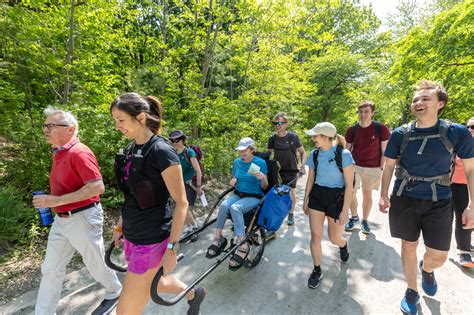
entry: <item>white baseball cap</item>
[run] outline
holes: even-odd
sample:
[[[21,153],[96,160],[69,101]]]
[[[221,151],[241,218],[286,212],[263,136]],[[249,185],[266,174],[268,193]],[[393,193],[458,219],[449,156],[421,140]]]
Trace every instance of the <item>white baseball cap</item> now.
[[[235,148],[235,150],[240,150],[238,151],[244,150],[251,146],[254,147],[254,141],[249,137],[248,137],[241,139],[239,142],[238,147]]]
[[[316,124],[312,129],[304,131],[306,134],[310,136],[320,135],[324,135],[332,138],[333,137],[337,134],[337,130],[335,126],[332,123],[328,122],[323,122]]]

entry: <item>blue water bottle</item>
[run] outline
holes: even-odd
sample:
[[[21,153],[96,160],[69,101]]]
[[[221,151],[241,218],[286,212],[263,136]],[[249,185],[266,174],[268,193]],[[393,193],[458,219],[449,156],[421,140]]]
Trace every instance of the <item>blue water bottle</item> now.
[[[53,218],[51,208],[38,208],[38,212],[41,224],[41,225],[46,226],[51,225],[53,222]],[[36,191],[32,193],[33,196],[40,195],[45,195],[45,191],[43,190],[39,190],[41,191]]]

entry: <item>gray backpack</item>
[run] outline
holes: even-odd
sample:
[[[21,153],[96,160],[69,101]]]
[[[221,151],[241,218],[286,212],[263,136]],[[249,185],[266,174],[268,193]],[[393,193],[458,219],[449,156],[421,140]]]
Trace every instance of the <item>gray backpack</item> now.
[[[450,155],[451,160],[454,161],[455,154],[454,151],[454,146],[447,136],[450,125],[451,127],[451,122],[440,119],[440,121],[437,133],[415,136],[411,136],[414,128],[414,123],[411,122],[402,126],[403,138],[400,150],[400,159],[409,142],[415,140],[422,140],[421,146],[417,152],[417,155],[422,155],[427,142],[432,139],[439,139],[443,144]],[[450,186],[451,182],[451,177],[453,162],[448,173],[436,176],[430,177],[412,176],[399,162],[396,168],[395,175],[397,179],[401,180],[401,183],[396,193],[397,196],[401,196],[404,188],[409,182],[418,181],[427,182],[431,183],[432,195],[432,199],[434,202],[438,201],[436,188],[436,184],[444,186]]]

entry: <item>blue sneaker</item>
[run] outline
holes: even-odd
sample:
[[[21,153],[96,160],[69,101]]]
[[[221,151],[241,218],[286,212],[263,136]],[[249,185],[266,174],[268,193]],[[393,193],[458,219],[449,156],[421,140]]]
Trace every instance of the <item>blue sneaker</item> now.
[[[365,234],[370,234],[371,230],[368,224],[368,221],[366,220],[362,220],[361,227],[361,232]]]
[[[359,217],[357,216],[355,217],[350,217],[348,222],[345,226],[345,231],[352,231],[354,229],[355,225],[359,223]]]
[[[419,302],[419,296],[418,292],[411,289],[407,289],[405,293],[405,295],[400,304],[400,309],[403,313],[412,315],[416,315],[417,313],[417,305]]]
[[[434,272],[428,273],[424,271],[423,272],[422,265],[423,267],[423,262],[421,259],[419,266],[420,271],[422,275],[422,286],[423,290],[426,294],[430,296],[434,296],[437,292],[438,285],[437,284],[434,274]]]

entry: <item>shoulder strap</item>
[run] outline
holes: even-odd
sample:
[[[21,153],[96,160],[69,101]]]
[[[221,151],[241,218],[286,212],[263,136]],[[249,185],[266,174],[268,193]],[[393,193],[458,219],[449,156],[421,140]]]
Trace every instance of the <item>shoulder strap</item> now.
[[[288,140],[290,144],[290,147],[294,154],[296,153],[297,147],[296,149],[294,142],[295,144],[295,135],[297,135],[293,132],[289,131],[288,134]]]
[[[184,150],[184,155],[186,160],[190,165],[191,163],[191,162],[189,154],[189,148],[187,145]]]
[[[161,139],[171,144],[168,139],[165,138],[159,135],[154,135],[152,139],[150,139],[146,146],[146,149],[144,153],[143,152],[143,157],[145,157],[150,153],[152,148],[156,142],[160,139]]]
[[[453,155],[454,147],[448,136],[448,131],[452,123],[451,122],[446,120],[440,119],[439,131],[440,139],[443,144],[446,148],[449,153]]]
[[[375,133],[376,137],[380,140],[378,141],[381,142],[381,123],[377,121],[373,121],[375,126]]]
[[[342,158],[342,152],[344,148],[340,145],[338,145],[336,146],[335,157],[335,161],[337,166],[341,173],[343,173]]]
[[[316,180],[316,176],[318,167],[318,163],[319,149],[315,149],[315,151],[313,153],[313,163],[315,167],[315,178]]]
[[[355,123],[351,128],[352,128],[351,130],[352,140],[352,144],[354,144],[355,137],[357,130],[359,127],[359,123]]]
[[[271,148],[273,151],[275,148],[275,141],[276,133],[273,133],[270,138]]]
[[[401,158],[402,154],[406,147],[409,141],[412,131],[414,125],[413,122],[410,122],[407,124],[402,125],[402,129],[403,137],[402,142],[400,148],[400,156]]]
[[[136,142],[132,141],[128,143],[123,152],[126,155],[130,154],[130,153],[133,149],[135,143]]]

